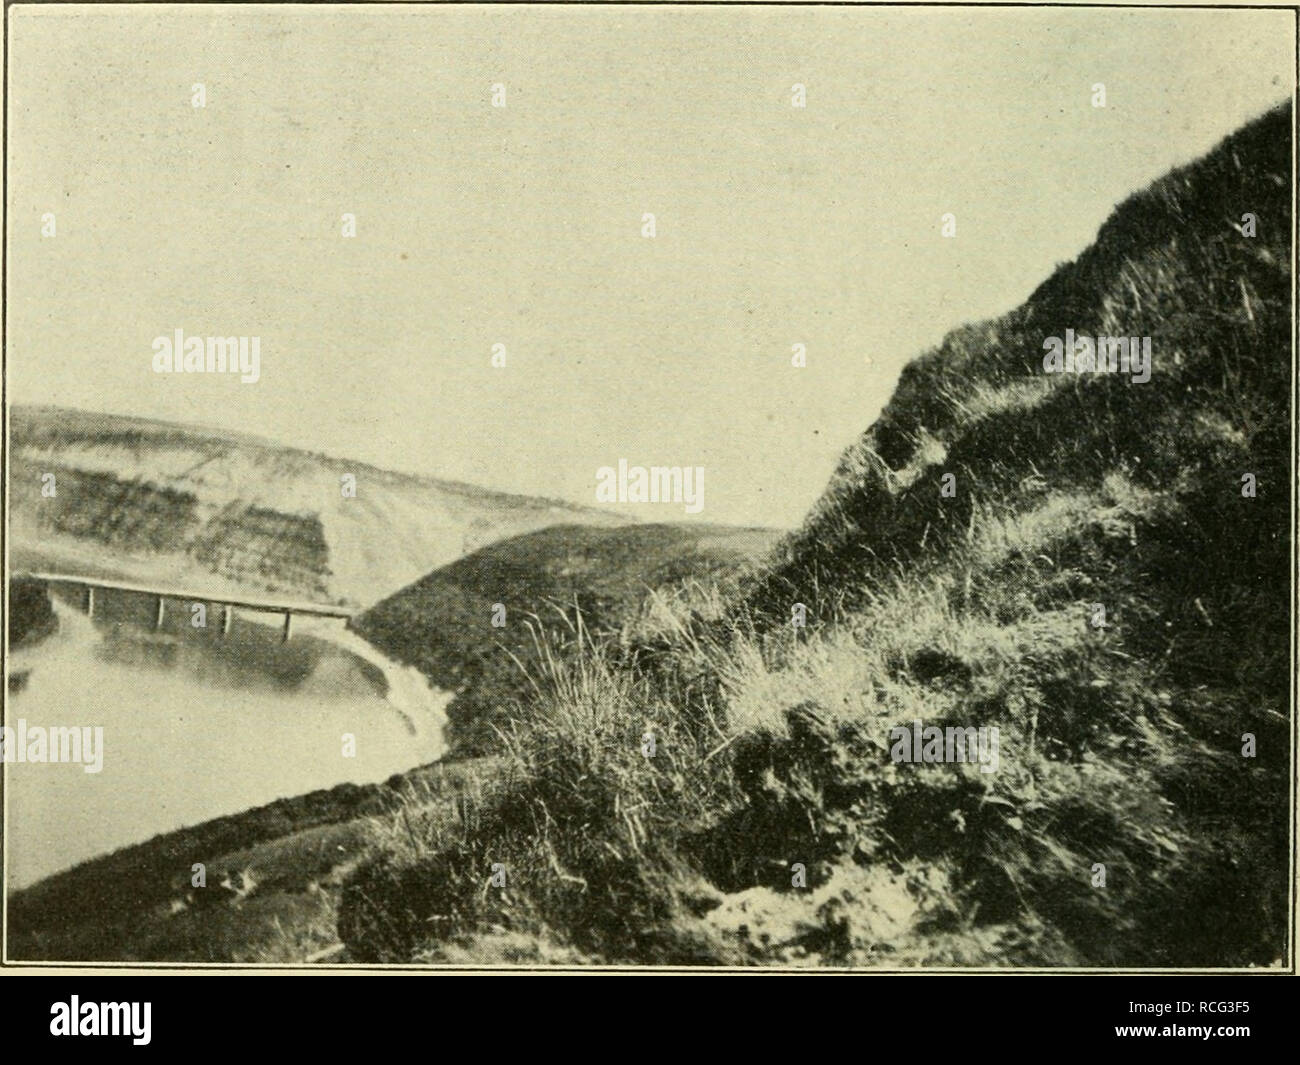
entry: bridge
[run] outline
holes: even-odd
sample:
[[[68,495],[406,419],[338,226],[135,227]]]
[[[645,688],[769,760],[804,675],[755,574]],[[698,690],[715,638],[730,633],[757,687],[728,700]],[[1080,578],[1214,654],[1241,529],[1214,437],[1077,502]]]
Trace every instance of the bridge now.
[[[83,589],[86,615],[94,618],[96,588],[153,596],[158,601],[153,628],[160,628],[164,620],[167,600],[195,602],[222,606],[221,632],[223,636],[230,632],[235,608],[264,613],[284,614],[282,641],[288,641],[292,631],[292,620],[295,615],[351,620],[353,613],[345,608],[320,604],[266,600],[244,597],[233,597],[138,585],[108,579],[68,574],[28,572],[12,574],[15,579],[25,579]]]

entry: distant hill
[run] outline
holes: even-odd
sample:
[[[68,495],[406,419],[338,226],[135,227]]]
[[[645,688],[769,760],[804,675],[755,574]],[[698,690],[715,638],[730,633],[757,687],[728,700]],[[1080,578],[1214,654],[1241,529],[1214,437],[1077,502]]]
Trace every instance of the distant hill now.
[[[401,474],[283,446],[243,434],[59,408],[15,406],[11,411],[10,530],[12,568],[47,568],[221,589],[228,587],[359,606],[367,605],[431,570],[492,541],[555,524],[625,525],[628,517],[560,501],[502,493],[451,481]],[[356,497],[345,498],[341,488],[345,473],[356,478]],[[54,474],[55,496],[42,495],[45,474]]]
[[[585,626],[596,633],[626,624],[652,589],[671,589],[683,582],[736,580],[755,569],[780,536],[775,530],[691,524],[644,524],[609,529],[577,525],[555,526],[490,545],[435,571],[380,602],[353,621],[354,628],[391,658],[420,669],[438,687],[459,693],[448,708],[448,741],[456,753],[479,753],[494,747],[490,725],[502,723],[511,696],[522,692],[527,683],[520,666],[535,660],[534,634],[541,624],[549,629],[574,623],[578,610]],[[503,626],[493,626],[494,605],[504,606]]]

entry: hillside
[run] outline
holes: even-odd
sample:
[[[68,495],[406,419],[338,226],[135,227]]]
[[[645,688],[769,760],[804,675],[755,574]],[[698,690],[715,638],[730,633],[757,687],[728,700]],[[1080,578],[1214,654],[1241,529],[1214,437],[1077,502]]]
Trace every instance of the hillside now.
[[[287,594],[291,598],[364,606],[486,543],[553,524],[623,525],[627,517],[552,500],[506,494],[455,482],[400,474],[274,444],[247,435],[88,412],[17,406],[11,410],[10,531],[13,569],[50,569],[192,586]],[[356,479],[355,497],[344,497],[341,478],[348,473]],[[55,496],[42,495],[45,474],[54,474]]]
[[[1206,156],[1121,203],[1086,252],[1060,268],[1013,313],[958,330],[907,368],[881,417],[848,452],[809,519],[719,623],[706,615],[666,625],[647,656],[627,655],[629,635],[560,649],[516,716],[503,786],[448,825],[413,802],[344,885],[338,927],[352,957],[379,961],[499,960],[504,947],[543,959],[571,950],[594,962],[931,966],[1278,966],[1287,954],[1291,701],[1292,111],[1288,104],[1247,125]],[[1045,341],[1067,334],[1151,338],[1151,375],[1044,373]],[[903,762],[892,730],[917,723],[1000,732],[1000,760]],[[804,603],[808,628],[791,627],[791,608]]]
[[[664,598],[672,588],[718,581],[731,585],[755,565],[777,538],[776,532],[696,525],[644,525],[603,529],[566,525],[507,539],[435,571],[361,615],[354,625],[386,654],[423,670],[437,686],[461,692],[450,708],[452,757],[396,775],[383,785],[341,785],[171,832],[78,865],[9,896],[10,950],[14,957],[37,959],[299,962],[320,952],[327,961],[347,960],[335,928],[342,885],[404,803],[419,805],[422,817],[450,821],[469,796],[490,792],[503,778],[499,763],[465,755],[496,747],[493,727],[508,727],[514,700],[528,687],[521,668],[539,669],[527,622],[548,614],[563,627],[551,604],[577,605],[592,632],[638,623],[651,588]],[[187,891],[188,869],[198,859],[211,871],[211,893]],[[491,628],[492,604],[504,599],[507,625]]]
[[[796,592],[811,609],[832,617],[836,600],[867,589],[904,563],[910,568],[948,563],[955,543],[969,538],[984,516],[1027,515],[1071,494],[1096,495],[1108,479],[1120,478],[1142,494],[1174,495],[1190,515],[1208,512],[1216,524],[1201,526],[1201,536],[1260,535],[1276,549],[1286,530],[1291,330],[1289,315],[1290,115],[1279,109],[1244,129],[1204,160],[1176,171],[1117,207],[1091,247],[1044,282],[1022,307],[999,319],[959,329],[904,369],[893,397],[876,422],[845,452],[829,486],[800,529],[782,545],[781,559],[753,600],[771,606]],[[1151,336],[1152,380],[1135,386],[1119,375],[1044,374],[1044,340],[1068,329],[1087,336]],[[1251,470],[1263,486],[1252,501],[1242,500],[1240,476]],[[941,497],[941,477],[953,472],[958,489],[953,498]],[[1242,215],[1257,216],[1257,236],[1242,234]],[[1188,498],[1194,488],[1210,492],[1209,500]]]
[[[907,367],[881,417],[851,446],[807,522],[766,555],[771,533],[690,526],[555,527],[481,548],[380,601],[355,624],[385,652],[459,692],[453,739],[463,753],[492,747],[497,756],[419,770],[374,789],[319,793],[163,838],[51,879],[11,899],[11,933],[32,957],[123,956],[296,959],[326,948],[332,961],[814,965],[914,967],[1112,966],[1277,968],[1287,957],[1291,705],[1292,111],[1282,106],[1118,206],[1093,245],[1003,318],[959,329]],[[1045,339],[1075,334],[1151,337],[1151,376],[1045,374]],[[893,731],[913,725],[999,730],[995,763],[899,761]],[[183,903],[175,856],[196,849],[255,881],[204,909]],[[101,934],[99,912],[107,904],[120,916]],[[807,627],[790,626],[793,605],[807,607]]]
[[[538,633],[558,627],[571,632],[578,615],[593,634],[617,629],[636,615],[649,592],[674,588],[686,583],[733,582],[755,569],[779,537],[775,531],[696,524],[648,524],[608,529],[565,524],[522,535],[481,549],[434,572],[380,602],[353,621],[354,628],[389,657],[420,669],[436,687],[458,692],[448,708],[448,742],[458,754],[483,753],[496,747],[494,728],[505,724],[512,702],[529,687],[525,671],[535,665]]]
[[[152,838],[61,872],[9,897],[9,957],[30,960],[300,963],[318,951],[337,956],[336,907],[341,880],[365,852],[372,818],[398,807],[402,794],[417,790],[424,804],[447,802],[492,772],[488,762],[423,766],[379,784],[347,784],[290,798]],[[208,892],[191,889],[191,868],[201,861],[209,872]]]

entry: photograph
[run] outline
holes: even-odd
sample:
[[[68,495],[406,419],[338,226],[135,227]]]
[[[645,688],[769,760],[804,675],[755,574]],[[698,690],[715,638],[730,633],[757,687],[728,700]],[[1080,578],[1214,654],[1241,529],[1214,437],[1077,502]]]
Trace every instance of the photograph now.
[[[393,973],[1296,975],[1296,7],[818,3],[10,3],[4,24],[4,461],[3,966],[11,974]],[[1248,1037],[1251,1018],[1180,984],[1096,1024],[1176,1026],[1174,1037]],[[75,988],[29,1020],[51,1038],[105,1034],[147,1043],[148,1016]]]

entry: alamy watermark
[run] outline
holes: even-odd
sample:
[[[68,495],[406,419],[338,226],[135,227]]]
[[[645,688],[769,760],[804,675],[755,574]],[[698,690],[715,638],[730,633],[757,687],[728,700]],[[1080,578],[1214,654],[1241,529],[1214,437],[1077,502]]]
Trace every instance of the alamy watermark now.
[[[683,503],[687,514],[696,514],[702,511],[704,504],[703,484],[704,466],[689,467],[629,466],[627,459],[619,459],[617,468],[606,466],[596,470],[596,502],[601,503]]]
[[[82,764],[85,773],[98,774],[103,768],[104,748],[102,727],[56,727],[29,726],[25,718],[19,718],[16,728],[0,725],[0,761],[7,763],[63,763]]]
[[[982,773],[995,773],[999,766],[999,730],[997,726],[963,727],[924,726],[918,719],[910,726],[897,726],[890,729],[891,759],[896,763],[931,763],[978,762]]]
[[[134,1045],[148,1045],[151,1040],[151,1002],[81,1002],[79,996],[73,994],[68,1001],[55,1001],[50,1008],[51,1019],[49,1029],[51,1036],[129,1036]]]
[[[155,373],[240,373],[241,383],[256,383],[260,377],[260,336],[232,336],[186,337],[182,329],[176,328],[172,336],[159,335],[152,342],[154,353],[152,364]]]
[[[1131,375],[1132,383],[1147,383],[1151,377],[1151,337],[1121,337],[1076,335],[1073,329],[1066,329],[1064,338],[1051,336],[1042,341],[1046,353],[1043,358],[1044,372],[1084,374],[1119,373]]]

